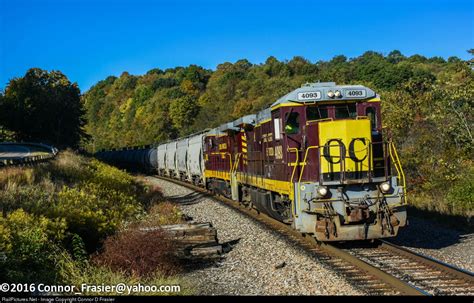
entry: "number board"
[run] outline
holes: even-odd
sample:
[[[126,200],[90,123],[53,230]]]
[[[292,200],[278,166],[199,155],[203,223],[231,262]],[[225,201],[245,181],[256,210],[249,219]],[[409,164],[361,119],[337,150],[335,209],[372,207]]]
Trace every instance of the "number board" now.
[[[299,92],[297,96],[298,100],[312,100],[321,99],[321,92],[319,91],[310,91],[306,92]]]
[[[349,90],[345,90],[345,97],[352,98],[365,98],[366,96],[366,90],[362,89],[347,89]]]

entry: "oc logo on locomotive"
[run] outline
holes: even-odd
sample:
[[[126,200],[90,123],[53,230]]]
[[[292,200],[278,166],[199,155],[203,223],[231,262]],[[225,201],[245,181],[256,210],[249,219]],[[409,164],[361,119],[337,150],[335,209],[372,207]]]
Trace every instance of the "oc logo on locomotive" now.
[[[344,143],[341,139],[331,139],[326,142],[323,148],[323,156],[325,160],[332,164],[339,164],[341,160],[346,154],[347,149]],[[358,158],[355,149],[355,144],[357,141],[361,142],[365,146],[367,146],[367,142],[366,138],[355,138],[350,141],[349,147],[349,158],[355,162],[363,162],[367,158],[368,154],[368,149],[366,149],[366,154],[362,158]],[[331,156],[331,147],[335,147],[337,145],[330,145],[334,142],[336,142],[340,149],[340,156]]]

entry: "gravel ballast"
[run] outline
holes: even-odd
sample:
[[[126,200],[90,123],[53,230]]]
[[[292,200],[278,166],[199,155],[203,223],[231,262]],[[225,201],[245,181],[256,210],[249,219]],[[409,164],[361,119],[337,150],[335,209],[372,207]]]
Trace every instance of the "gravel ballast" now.
[[[320,263],[317,258],[289,241],[282,236],[248,217],[210,198],[199,196],[190,201],[185,196],[181,207],[182,211],[196,222],[211,222],[217,229],[219,243],[233,241],[232,250],[224,255],[223,260],[186,272],[183,278],[193,285],[197,294],[208,295],[364,295],[364,293],[348,283],[343,277]],[[151,182],[161,187],[164,195],[179,204],[180,197],[188,195],[194,191],[161,179],[149,178]]]

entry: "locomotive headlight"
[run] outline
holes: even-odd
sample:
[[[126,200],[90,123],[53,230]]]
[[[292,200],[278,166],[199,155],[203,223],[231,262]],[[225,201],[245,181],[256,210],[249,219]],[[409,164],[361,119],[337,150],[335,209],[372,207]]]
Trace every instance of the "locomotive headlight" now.
[[[391,187],[390,183],[388,182],[383,182],[385,183],[381,183],[379,187],[380,187],[380,190],[384,193],[386,193],[390,191]]]
[[[329,98],[333,98],[335,95],[333,91],[328,91],[327,95]]]
[[[335,91],[334,95],[336,96],[334,97],[340,98],[342,96],[341,92],[337,90],[338,91]]]
[[[317,193],[319,197],[324,197],[328,194],[328,190],[326,186],[319,186],[317,189]]]

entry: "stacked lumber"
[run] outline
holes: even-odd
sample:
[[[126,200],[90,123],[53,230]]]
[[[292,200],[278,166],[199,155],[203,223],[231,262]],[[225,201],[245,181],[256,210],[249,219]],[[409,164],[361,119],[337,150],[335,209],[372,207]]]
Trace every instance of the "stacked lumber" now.
[[[145,231],[159,229],[163,230],[168,237],[173,241],[173,249],[175,250],[175,254],[180,258],[185,259],[203,259],[218,258],[223,252],[222,244],[219,244],[217,237],[217,230],[213,227],[211,223],[186,223],[184,224],[163,225],[159,227],[143,228],[140,230]]]

